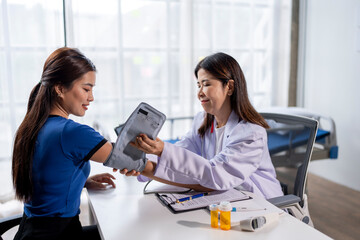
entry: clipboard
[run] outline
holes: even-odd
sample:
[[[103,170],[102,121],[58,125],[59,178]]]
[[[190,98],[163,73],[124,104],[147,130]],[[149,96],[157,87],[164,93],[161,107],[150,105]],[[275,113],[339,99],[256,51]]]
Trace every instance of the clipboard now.
[[[186,202],[176,203],[176,200],[182,198],[191,196],[199,194],[200,192],[193,191],[185,193],[155,193],[160,202],[165,206],[173,213],[175,214],[190,211],[202,209],[206,209],[210,204],[218,204],[222,201],[227,201],[231,202],[247,200],[252,198],[245,193],[241,191],[234,189],[230,189],[225,191],[218,191],[208,192],[208,195],[187,201]]]

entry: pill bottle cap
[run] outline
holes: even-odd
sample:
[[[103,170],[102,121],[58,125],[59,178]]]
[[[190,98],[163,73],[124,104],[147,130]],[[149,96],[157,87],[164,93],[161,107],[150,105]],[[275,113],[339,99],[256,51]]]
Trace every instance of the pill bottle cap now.
[[[213,204],[209,205],[209,210],[212,211],[217,211],[218,209],[218,205],[216,204]]]
[[[220,203],[219,210],[222,211],[231,211],[232,209],[231,203],[226,201],[224,201]]]

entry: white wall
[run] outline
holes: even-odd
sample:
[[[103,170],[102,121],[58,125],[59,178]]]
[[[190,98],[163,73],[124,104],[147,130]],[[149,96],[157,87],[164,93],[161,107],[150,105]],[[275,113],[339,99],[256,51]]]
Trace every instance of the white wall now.
[[[307,0],[305,49],[304,100],[304,107],[324,115],[331,116],[336,122],[339,151],[339,158],[335,160],[323,160],[312,162],[310,166],[310,172],[360,191],[360,67],[360,0]]]

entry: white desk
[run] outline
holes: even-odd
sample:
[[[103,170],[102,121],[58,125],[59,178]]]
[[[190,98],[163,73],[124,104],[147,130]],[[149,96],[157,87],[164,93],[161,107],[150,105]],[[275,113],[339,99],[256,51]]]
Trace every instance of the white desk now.
[[[99,229],[102,238],[107,240],[128,239],[159,240],[188,239],[204,240],[219,239],[272,239],[276,240],[283,239],[301,240],[306,239],[331,239],[322,233],[287,214],[282,214],[278,223],[272,226],[266,227],[256,232],[242,232],[239,226],[233,227],[228,231],[210,228],[210,215],[205,209],[175,214],[172,213],[164,206],[160,202],[154,194],[147,195],[143,195],[143,188],[145,184],[138,182],[135,177],[126,177],[117,173],[113,174],[116,178],[116,189],[109,189],[101,191],[88,191],[89,197],[90,207]],[[112,173],[111,169],[102,167],[95,163],[92,167],[91,175],[106,171]],[[265,200],[255,196],[254,200],[266,207],[269,203]]]

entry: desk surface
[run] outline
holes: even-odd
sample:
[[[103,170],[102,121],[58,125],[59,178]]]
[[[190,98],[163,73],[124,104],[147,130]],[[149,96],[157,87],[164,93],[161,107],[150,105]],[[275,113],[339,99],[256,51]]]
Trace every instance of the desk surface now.
[[[113,174],[116,178],[116,189],[111,189],[96,191],[88,191],[91,210],[97,223],[102,238],[107,240],[124,239],[144,239],[148,240],[191,239],[201,240],[222,239],[307,239],[330,239],[329,237],[289,215],[285,213],[281,215],[278,223],[261,229],[256,232],[242,232],[239,226],[232,227],[230,231],[226,231],[211,228],[210,223],[210,215],[205,209],[176,214],[171,213],[166,207],[161,204],[154,194],[144,195],[143,192],[144,183],[139,183],[135,177],[125,177],[118,173]],[[111,169],[103,167],[96,163],[93,163],[91,174],[106,172],[112,173]],[[265,207],[270,204],[265,200],[255,196],[253,200]]]

